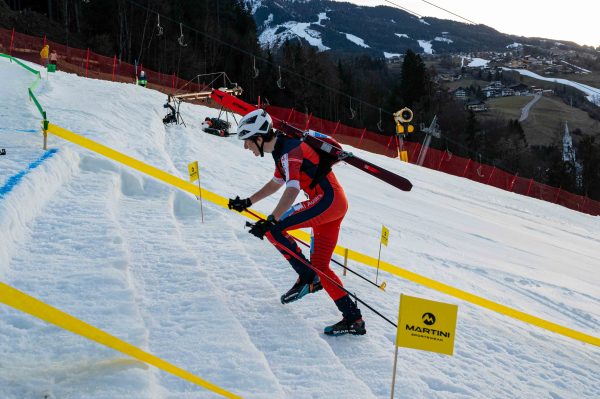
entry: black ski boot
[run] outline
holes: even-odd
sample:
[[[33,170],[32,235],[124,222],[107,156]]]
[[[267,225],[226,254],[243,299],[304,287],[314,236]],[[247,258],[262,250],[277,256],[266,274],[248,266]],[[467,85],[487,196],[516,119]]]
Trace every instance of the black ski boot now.
[[[340,298],[334,302],[342,313],[343,319],[339,322],[333,325],[325,327],[324,332],[327,335],[337,336],[347,334],[358,335],[362,335],[366,334],[365,322],[362,319],[361,311],[357,307],[355,301],[354,303],[348,294]]]
[[[344,318],[344,319],[333,325],[325,327],[324,332],[326,335],[337,336],[347,334],[358,335],[362,335],[366,334],[365,322],[360,318],[354,321],[355,322],[350,322]]]
[[[281,296],[281,303],[286,304],[300,299],[307,294],[311,293],[315,293],[323,288],[320,282],[319,276],[315,276],[312,283],[301,283],[299,278],[296,282],[291,289]]]

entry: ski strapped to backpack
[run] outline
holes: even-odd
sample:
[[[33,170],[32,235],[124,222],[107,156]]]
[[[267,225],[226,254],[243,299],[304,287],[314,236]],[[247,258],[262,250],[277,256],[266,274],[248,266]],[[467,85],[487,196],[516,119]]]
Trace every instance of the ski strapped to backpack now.
[[[302,140],[315,149],[319,154],[323,162],[319,164],[317,174],[327,174],[335,163],[343,161],[389,184],[403,191],[410,191],[412,188],[412,183],[407,179],[377,165],[371,163],[348,152],[344,151],[339,143],[334,139],[324,134],[312,131],[305,131],[277,118],[272,118],[274,127],[288,136],[297,138]],[[223,106],[243,116],[258,108],[230,94],[215,89],[211,94],[212,99]],[[316,178],[310,183],[313,185],[317,183]]]

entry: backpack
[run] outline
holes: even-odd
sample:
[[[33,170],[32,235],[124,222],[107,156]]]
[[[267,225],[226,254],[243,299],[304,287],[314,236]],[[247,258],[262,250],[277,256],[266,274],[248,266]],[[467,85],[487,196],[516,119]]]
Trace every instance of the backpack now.
[[[341,149],[342,147],[340,143],[332,137],[312,130],[309,130],[307,135],[304,138],[304,142],[316,151],[319,156],[319,163],[317,166],[317,170],[313,179],[309,186],[311,189],[315,187],[323,177],[325,177],[332,169],[333,165],[340,161],[340,160],[336,151],[331,151],[335,148]]]

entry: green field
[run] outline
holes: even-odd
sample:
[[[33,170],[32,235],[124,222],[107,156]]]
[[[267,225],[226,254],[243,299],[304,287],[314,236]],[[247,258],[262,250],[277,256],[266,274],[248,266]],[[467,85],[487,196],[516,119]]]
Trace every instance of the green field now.
[[[568,122],[569,129],[572,133],[577,129],[588,135],[600,136],[600,122],[589,117],[587,113],[577,108],[570,107],[559,98],[554,96],[547,97],[543,96],[530,110],[528,119],[522,123],[529,145],[551,145],[563,137],[565,120]],[[534,98],[531,96],[513,96],[488,99],[486,102],[490,111],[477,114],[479,119],[497,118],[499,117],[506,120],[520,118],[522,108]],[[467,87],[474,84],[484,87],[490,82],[473,79],[462,79],[454,82],[447,82],[443,85],[448,88]],[[577,76],[579,82],[600,88],[600,75],[591,75],[569,75],[570,80]],[[526,84],[539,87],[554,88],[554,83],[541,81],[521,75],[521,80]],[[573,134],[573,139],[576,144],[581,138]]]
[[[572,108],[557,97],[543,97],[529,110],[529,117],[522,124],[528,142],[532,145],[550,145],[562,139],[566,120],[572,133],[578,127],[584,134],[600,136],[600,122],[589,117],[587,113],[577,108]],[[514,96],[494,98],[487,101],[489,111],[476,114],[478,119],[486,120],[500,117],[506,120],[520,118],[522,108],[534,98],[531,96]],[[577,143],[581,138],[573,134],[573,140]]]
[[[563,135],[565,121],[568,122],[569,130],[572,132],[578,128],[585,134],[589,135],[600,136],[600,122],[589,117],[587,113],[577,108],[570,107],[557,97],[542,97],[533,107],[530,111],[528,119],[522,123],[530,144],[549,144]],[[573,141],[578,142],[580,137],[573,135]]]
[[[478,85],[483,88],[487,86],[491,83],[490,82],[482,80],[473,79],[469,78],[470,79],[462,79],[452,82],[445,82],[444,81],[443,86],[447,87],[450,89],[454,89],[460,87],[467,88],[471,85]]]
[[[490,99],[486,101],[488,105],[489,110],[488,114],[492,114],[494,116],[502,116],[506,119],[518,119],[521,114],[521,109],[534,98],[531,96],[511,96],[509,97],[502,97]]]

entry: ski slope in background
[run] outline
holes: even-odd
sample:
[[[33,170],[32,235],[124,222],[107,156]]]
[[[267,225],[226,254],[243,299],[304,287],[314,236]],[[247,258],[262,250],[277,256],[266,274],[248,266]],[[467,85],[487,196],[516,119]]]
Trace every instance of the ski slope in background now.
[[[395,336],[394,328],[363,307],[368,333],[362,337],[325,337],[322,327],[340,319],[337,310],[324,291],[283,307],[278,297],[294,283],[295,274],[271,245],[248,234],[241,215],[204,202],[204,223],[200,223],[200,207],[194,197],[50,135],[51,155],[43,151],[38,117],[26,94],[34,76],[13,63],[0,60],[1,97],[0,147],[8,151],[0,160],[0,280],[239,395],[250,398],[389,398]],[[362,157],[410,178],[415,188],[409,193],[400,192],[344,164],[334,168],[349,197],[350,209],[342,227],[339,244],[376,257],[382,223],[390,229],[390,245],[382,249],[382,259],[411,271],[593,336],[600,336],[600,219],[449,175],[352,149]],[[348,288],[395,321],[401,293],[460,305],[453,357],[400,348],[396,393],[399,398],[600,398],[600,348],[540,329],[384,273],[379,274],[387,283],[386,293],[351,275],[342,278]],[[222,138],[201,133],[200,126],[206,116],[218,116],[216,109],[182,104],[182,114],[188,126],[163,127],[165,94],[132,85],[93,80],[58,72],[42,82],[37,93],[52,122],[187,180],[187,163],[198,159],[203,187],[224,196],[250,195],[272,176],[272,160],[254,158],[235,137]],[[206,398],[216,394],[0,304],[0,398]],[[276,203],[277,195],[254,206],[267,214]],[[374,279],[376,271],[352,262],[349,266]]]

